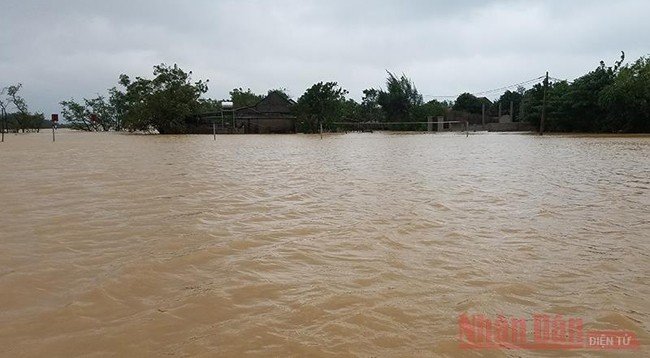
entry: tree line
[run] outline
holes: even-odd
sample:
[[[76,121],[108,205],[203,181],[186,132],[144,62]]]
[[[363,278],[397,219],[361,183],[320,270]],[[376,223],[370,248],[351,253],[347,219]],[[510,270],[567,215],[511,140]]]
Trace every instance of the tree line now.
[[[607,66],[603,61],[593,70],[570,83],[566,81],[558,81],[547,85],[547,118],[544,124],[546,130],[562,132],[637,133],[650,133],[650,57],[642,57],[630,64],[624,64],[625,55],[623,52],[619,60],[612,66]],[[538,126],[544,92],[544,85],[538,84],[525,93],[524,100],[528,101],[531,110],[525,119]]]
[[[480,122],[484,110],[486,116],[493,118],[499,114],[507,113],[516,121],[528,122],[538,128],[544,105],[546,110],[545,130],[561,132],[650,132],[650,57],[642,57],[630,64],[624,63],[625,53],[611,67],[602,62],[593,70],[571,82],[557,81],[536,84],[528,89],[520,87],[513,91],[507,90],[495,102],[467,93],[461,94],[453,101],[424,100],[412,80],[405,75],[398,76],[388,71],[384,88],[365,88],[360,102],[348,97],[349,92],[336,82],[318,82],[306,90],[297,100],[293,108],[298,132],[315,133],[322,127],[326,130],[354,127],[355,123],[373,123],[375,128],[393,130],[425,130],[427,118],[442,116],[463,118],[471,123]],[[131,77],[125,74],[119,75],[118,86],[108,90],[108,94],[76,101],[72,99],[61,101],[62,115],[72,128],[89,131],[127,130],[132,131],[157,131],[162,134],[191,132],[192,126],[207,125],[199,114],[219,112],[223,101],[203,97],[208,89],[208,80],[192,81],[192,71],[187,72],[176,65],[159,64],[153,67],[153,78]],[[11,129],[24,131],[40,127],[44,119],[42,113],[30,113],[24,100],[18,94],[21,84],[3,88],[0,94],[0,105],[3,110],[15,109],[9,116]],[[264,96],[242,88],[234,88],[229,94],[235,108],[256,105]],[[276,92],[289,99],[286,89],[281,88],[267,91]]]
[[[489,113],[494,116],[498,102],[509,107],[511,100],[514,105],[513,115],[515,120],[529,122],[539,129],[544,104],[546,104],[546,114],[544,130],[554,132],[630,133],[650,133],[650,57],[642,57],[630,64],[624,64],[625,55],[622,51],[620,58],[610,67],[603,61],[593,70],[571,82],[565,80],[535,84],[529,90],[521,87],[514,91],[506,91],[495,103],[490,103],[484,98],[478,98],[468,93],[460,95],[452,108],[474,114],[481,113],[483,106],[487,106]],[[543,101],[546,86],[546,103]]]
[[[0,129],[6,132],[10,131],[17,132],[27,132],[34,131],[38,132],[43,127],[44,117],[43,113],[33,113],[28,110],[28,105],[19,93],[23,85],[19,83],[18,84],[7,86],[0,89],[0,115]]]
[[[191,79],[192,71],[186,72],[176,65],[170,66],[161,64],[154,66],[152,79],[137,77],[133,79],[124,74],[119,76],[119,86],[108,89],[108,96],[99,95],[94,98],[85,98],[80,102],[73,99],[61,101],[61,113],[72,128],[90,131],[124,130],[131,131],[146,131],[155,130],[162,134],[185,133],[190,132],[193,126],[201,125],[201,113],[219,112],[224,101],[201,97],[208,89],[208,81],[195,81]],[[298,99],[292,109],[296,119],[296,127],[299,132],[317,132],[322,125],[326,130],[333,130],[338,123],[385,122],[392,121],[417,123],[426,120],[427,116],[443,115],[449,104],[435,101],[425,103],[412,81],[404,75],[398,77],[388,71],[387,90],[366,88],[361,104],[346,96],[350,93],[335,82],[319,82],[310,87]],[[265,97],[248,89],[234,88],[229,94],[235,108],[252,106]],[[290,100],[286,88],[270,89],[267,93],[275,92]],[[424,125],[410,126],[406,124],[392,129],[422,129]]]

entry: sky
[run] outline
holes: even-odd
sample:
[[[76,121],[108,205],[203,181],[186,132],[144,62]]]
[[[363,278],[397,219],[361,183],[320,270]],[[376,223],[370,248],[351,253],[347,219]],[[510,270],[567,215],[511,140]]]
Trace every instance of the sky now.
[[[511,85],[542,76],[547,70],[552,77],[571,80],[593,70],[601,60],[612,65],[625,50],[627,62],[650,54],[650,1],[644,0],[549,0],[543,1],[497,0],[438,1],[346,0],[313,1],[307,0],[141,0],[90,1],[86,0],[3,0],[0,15],[0,88],[22,82],[21,93],[32,112],[59,113],[61,100],[90,98],[106,94],[108,88],[116,86],[120,74],[151,78],[154,64],[175,64],[192,73],[193,80],[209,80],[208,98],[227,99],[232,88],[248,88],[260,94],[276,88],[285,88],[295,100],[308,88],[319,81],[334,81],[350,92],[349,97],[360,101],[363,89],[385,87],[387,71],[410,78],[425,99],[452,99],[464,92],[477,93]]]

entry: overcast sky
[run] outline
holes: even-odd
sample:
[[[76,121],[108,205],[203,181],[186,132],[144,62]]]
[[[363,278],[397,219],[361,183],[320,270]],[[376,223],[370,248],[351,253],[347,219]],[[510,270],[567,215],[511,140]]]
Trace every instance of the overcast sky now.
[[[435,96],[485,91],[525,81],[543,75],[547,69],[552,77],[572,79],[594,69],[601,59],[612,65],[624,49],[629,61],[650,54],[650,0],[524,1],[489,0],[447,1],[331,0],[327,1],[289,0],[248,1],[244,0],[153,0],[105,1],[73,0],[2,0],[0,16],[0,88],[15,83],[23,83],[22,95],[28,102],[30,111],[59,112],[61,100],[96,96],[117,85],[118,74],[151,77],[154,63],[176,64],[193,73],[193,79],[210,79],[208,98],[225,99],[232,88],[243,87],[261,94],[272,88],[285,88],[296,99],[310,86],[319,81],[335,81],[348,90],[351,97],[360,100],[363,89],[384,87],[387,70],[410,77],[427,101]]]

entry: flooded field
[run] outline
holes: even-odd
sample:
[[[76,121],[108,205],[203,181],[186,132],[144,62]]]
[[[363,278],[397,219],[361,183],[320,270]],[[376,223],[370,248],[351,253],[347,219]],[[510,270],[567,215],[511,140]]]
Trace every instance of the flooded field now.
[[[650,137],[547,136],[483,134],[465,135],[389,134],[304,135],[228,136],[156,136],[60,132],[54,144],[48,131],[38,134],[8,135],[0,148],[0,357],[140,356],[383,357],[477,356],[496,357],[559,356],[644,356],[650,342]],[[641,352],[594,351],[460,350],[458,318],[463,313],[525,318],[541,313],[583,319],[585,330],[633,331],[641,340]]]

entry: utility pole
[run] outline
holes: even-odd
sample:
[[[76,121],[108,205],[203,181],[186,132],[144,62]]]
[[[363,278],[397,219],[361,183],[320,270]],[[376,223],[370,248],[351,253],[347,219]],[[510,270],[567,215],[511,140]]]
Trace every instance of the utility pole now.
[[[549,80],[548,72],[546,72],[546,75],[544,81],[543,103],[542,107],[542,111],[539,130],[539,134],[543,136],[544,128],[544,123],[546,115],[547,95],[547,91]]]
[[[514,122],[514,102],[512,101],[510,101],[510,112],[511,122]]]

